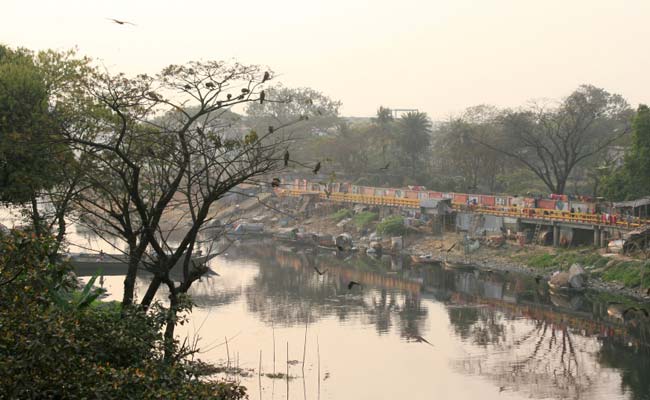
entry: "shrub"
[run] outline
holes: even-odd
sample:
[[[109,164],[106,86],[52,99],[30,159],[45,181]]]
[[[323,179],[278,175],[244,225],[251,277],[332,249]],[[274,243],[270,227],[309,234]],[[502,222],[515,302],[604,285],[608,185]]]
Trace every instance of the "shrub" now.
[[[344,219],[347,218],[351,218],[353,215],[353,211],[349,209],[344,208],[339,210],[331,215],[330,218],[331,218],[337,222],[339,222]]]
[[[404,217],[397,215],[386,218],[377,225],[377,232],[383,235],[383,234],[395,236],[403,235],[406,231],[406,228],[404,224]]]
[[[148,313],[134,309],[121,310],[112,303],[103,308],[93,303],[85,307],[72,307],[53,300],[64,291],[71,293],[77,290],[69,274],[70,266],[53,261],[49,256],[53,243],[50,238],[40,238],[15,231],[8,235],[0,235],[0,369],[0,393],[7,398],[92,398],[115,399],[131,398],[154,399],[242,399],[245,395],[245,388],[235,384],[197,380],[190,363],[176,350],[175,363],[163,360],[161,324],[165,317],[157,311]],[[62,297],[76,299],[77,294]]]
[[[362,229],[367,227],[374,221],[378,219],[378,214],[373,212],[368,211],[364,211],[353,216],[353,221],[357,228]]]

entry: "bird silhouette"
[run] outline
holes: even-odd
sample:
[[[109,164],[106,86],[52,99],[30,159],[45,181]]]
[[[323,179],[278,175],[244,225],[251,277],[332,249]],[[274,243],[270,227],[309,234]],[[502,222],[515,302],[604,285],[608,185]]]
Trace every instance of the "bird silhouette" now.
[[[112,18],[106,18],[111,21],[112,21],[117,24],[121,25],[125,25],[126,24],[136,26],[136,24],[126,21],[116,19]]]
[[[146,94],[152,99],[156,101],[157,101],[161,100],[160,96],[155,93],[156,92],[151,91]]]
[[[315,174],[319,174],[318,173],[321,167],[321,164],[319,160],[315,166],[313,170],[314,175]]]
[[[273,133],[275,129],[274,128],[273,126],[269,126],[268,128],[268,132],[271,134]]]
[[[424,343],[428,344],[433,347],[433,345],[428,341],[426,339],[419,335],[409,335],[408,338],[409,339],[419,343]]]
[[[267,71],[265,71],[263,76],[262,83],[263,83],[270,79],[270,73]]]
[[[352,290],[352,288],[356,285],[361,286],[361,284],[355,281],[350,281],[347,286],[348,290]]]
[[[231,100],[232,96],[231,94],[227,94],[227,100]]]
[[[265,92],[263,89],[260,93],[260,98],[259,96],[260,104],[264,104],[263,103],[265,99]]]
[[[389,166],[390,166],[390,162],[389,162],[383,167],[379,169],[382,170],[388,170]]]
[[[211,89],[215,88],[215,84],[212,82],[208,82],[204,85],[208,88]]]
[[[632,312],[640,311],[644,314],[646,318],[649,317],[649,314],[647,310],[642,308],[630,307],[623,311],[622,315],[625,317],[627,313]]]
[[[188,84],[186,84],[185,86],[184,84],[184,89],[188,90],[192,89],[192,86]]]
[[[321,276],[325,274],[328,270],[327,269],[323,271],[321,271],[315,266],[313,266],[313,267],[317,273]]]
[[[243,94],[249,93],[249,89],[245,88],[242,88],[241,91]]]
[[[290,154],[287,149],[286,151],[285,149],[284,158],[284,165],[285,167],[288,166],[289,158],[290,158]],[[272,127],[268,127],[270,128],[270,133],[272,133]]]

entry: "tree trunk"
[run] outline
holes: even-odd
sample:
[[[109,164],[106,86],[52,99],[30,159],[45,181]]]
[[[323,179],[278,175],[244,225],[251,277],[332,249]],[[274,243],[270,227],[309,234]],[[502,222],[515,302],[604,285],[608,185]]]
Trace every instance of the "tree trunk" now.
[[[124,291],[122,303],[123,307],[127,307],[133,304],[135,286],[135,282],[137,275],[137,269],[139,265],[146,246],[142,243],[136,247],[135,243],[131,242],[129,245],[129,263],[127,273],[124,282]],[[152,298],[155,293],[154,291]]]
[[[169,294],[170,304],[169,309],[167,313],[166,323],[164,335],[164,359],[168,362],[172,361],[173,356],[174,352],[174,333],[175,329],[176,319],[178,300],[175,287],[170,287],[170,296]]]
[[[156,293],[162,282],[161,278],[155,275],[149,286],[145,295],[142,300],[141,305],[144,310],[148,309],[150,306]]]
[[[32,194],[31,198],[32,214],[32,219],[34,230],[35,235],[39,238],[42,234],[41,223],[41,218],[38,209],[38,205],[37,200],[35,194]]]

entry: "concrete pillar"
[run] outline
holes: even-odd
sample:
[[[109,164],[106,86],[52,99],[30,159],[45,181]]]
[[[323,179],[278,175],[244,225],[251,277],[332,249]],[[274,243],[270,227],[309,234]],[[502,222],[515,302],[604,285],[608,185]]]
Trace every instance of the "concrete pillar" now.
[[[609,231],[605,230],[601,230],[600,239],[600,248],[605,248],[607,245],[608,241]]]
[[[560,243],[560,228],[558,224],[554,222],[553,227],[553,246],[555,247],[559,247]]]
[[[594,247],[600,247],[601,239],[601,231],[599,226],[595,224],[594,229]]]

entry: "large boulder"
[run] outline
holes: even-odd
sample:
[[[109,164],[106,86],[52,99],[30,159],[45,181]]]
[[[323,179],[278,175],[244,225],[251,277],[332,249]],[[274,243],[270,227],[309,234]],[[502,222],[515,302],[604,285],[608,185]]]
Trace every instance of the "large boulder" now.
[[[554,273],[551,277],[549,281],[549,285],[552,287],[557,288],[568,288],[570,287],[569,280],[569,273],[567,272],[559,272],[559,271]]]
[[[583,289],[586,283],[587,275],[582,265],[576,263],[571,266],[569,270],[569,277],[568,279],[570,287],[576,289]]]

